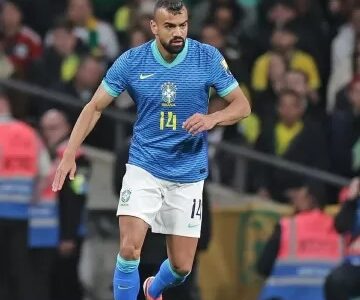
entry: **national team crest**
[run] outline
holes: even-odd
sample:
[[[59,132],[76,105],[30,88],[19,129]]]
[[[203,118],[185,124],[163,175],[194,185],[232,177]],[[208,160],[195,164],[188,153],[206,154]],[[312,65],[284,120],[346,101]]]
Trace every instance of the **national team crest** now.
[[[130,189],[126,189],[122,191],[121,196],[121,200],[124,204],[125,203],[129,202],[131,194],[131,190]]]
[[[176,86],[175,84],[170,82],[166,82],[161,86],[162,92],[162,106],[167,107],[172,107],[176,106],[175,104],[177,87]]]

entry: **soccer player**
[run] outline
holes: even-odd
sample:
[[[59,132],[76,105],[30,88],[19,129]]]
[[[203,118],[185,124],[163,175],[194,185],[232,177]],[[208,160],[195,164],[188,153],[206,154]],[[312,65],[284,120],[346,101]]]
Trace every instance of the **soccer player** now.
[[[183,283],[191,270],[200,232],[203,184],[208,172],[207,143],[207,131],[218,125],[231,125],[250,114],[249,104],[218,50],[211,46],[200,43],[187,37],[188,27],[188,11],[181,0],[158,0],[155,5],[154,17],[150,25],[156,39],[138,47],[130,49],[119,57],[108,71],[104,79],[91,100],[83,109],[73,130],[66,150],[55,175],[53,186],[54,191],[61,189],[66,176],[73,178],[76,170],[75,155],[77,149],[95,125],[104,108],[116,97],[126,89],[137,104],[137,117],[130,149],[126,173],[124,177],[117,213],[119,217],[120,239],[120,251],[117,257],[113,284],[115,300],[135,300],[139,291],[139,279],[138,268],[141,250],[144,238],[149,226],[156,232],[165,234],[167,238],[168,259],[164,261],[155,277],[148,278],[144,284],[144,292],[147,300],[160,300],[164,289]],[[228,104],[226,107],[208,115],[209,90],[212,86]]]

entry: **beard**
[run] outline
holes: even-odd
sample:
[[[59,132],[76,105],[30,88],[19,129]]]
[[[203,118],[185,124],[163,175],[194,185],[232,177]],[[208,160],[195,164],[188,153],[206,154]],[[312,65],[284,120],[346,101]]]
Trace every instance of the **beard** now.
[[[161,43],[164,48],[171,54],[178,54],[182,51],[185,46],[185,40],[181,37],[176,37],[172,39],[167,43],[160,40]],[[178,42],[181,41],[183,42],[179,45],[173,44],[174,42]]]

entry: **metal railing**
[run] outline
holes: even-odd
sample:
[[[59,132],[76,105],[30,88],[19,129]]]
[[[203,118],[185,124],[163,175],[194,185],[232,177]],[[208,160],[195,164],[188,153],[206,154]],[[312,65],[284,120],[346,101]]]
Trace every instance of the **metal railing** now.
[[[327,183],[334,186],[343,186],[349,183],[350,179],[321,170],[313,168],[289,161],[276,156],[263,153],[244,146],[236,145],[226,142],[221,142],[219,143],[211,143],[214,147],[237,157],[241,157],[250,160],[254,160],[274,167],[279,168],[295,173],[307,176],[314,179]],[[0,79],[0,86],[1,86],[7,89],[16,90],[31,96],[46,99],[47,101],[72,107],[81,108],[83,105],[75,98],[68,95],[50,90],[21,81],[10,79]],[[135,122],[136,116],[122,111],[120,110],[106,109],[103,114],[117,122],[125,123],[129,124]]]

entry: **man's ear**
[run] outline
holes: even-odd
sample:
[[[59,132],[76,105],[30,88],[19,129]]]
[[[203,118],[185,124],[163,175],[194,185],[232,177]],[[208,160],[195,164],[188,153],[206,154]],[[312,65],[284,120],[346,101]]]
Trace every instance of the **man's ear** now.
[[[158,27],[155,21],[153,20],[151,20],[150,23],[150,27],[153,34],[156,35],[158,34]]]

